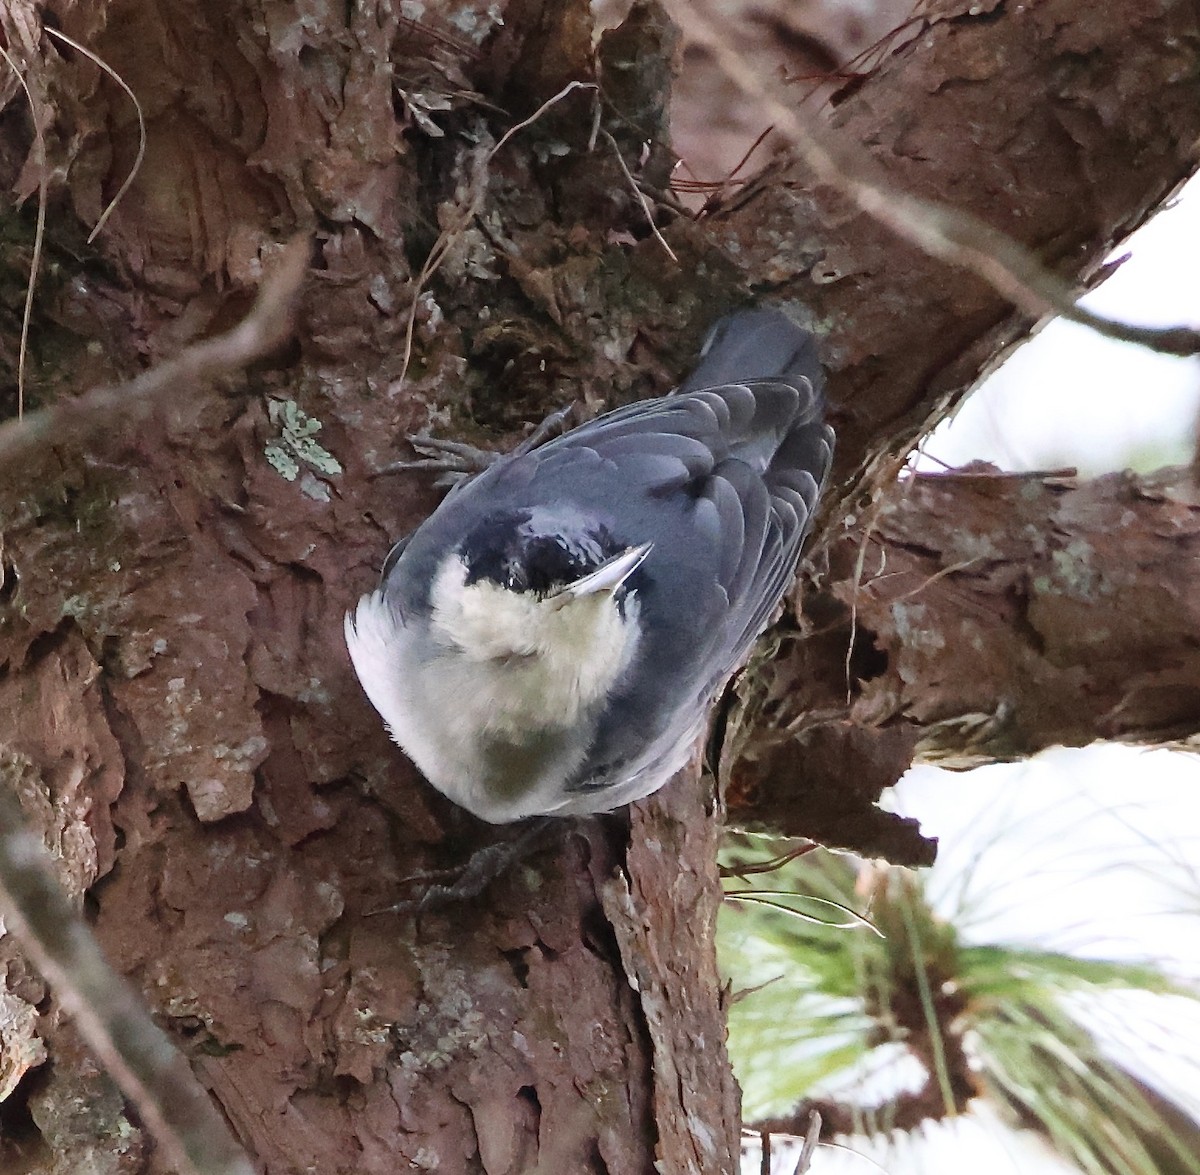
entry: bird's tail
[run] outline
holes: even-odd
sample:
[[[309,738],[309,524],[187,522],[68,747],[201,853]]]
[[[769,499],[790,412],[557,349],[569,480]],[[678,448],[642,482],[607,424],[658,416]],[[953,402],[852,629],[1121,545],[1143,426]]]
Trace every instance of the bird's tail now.
[[[823,375],[813,336],[796,325],[780,310],[761,308],[738,311],[725,316],[715,324],[704,343],[698,364],[678,388],[679,393],[754,380],[807,378],[819,393],[823,385]]]
[[[725,427],[730,456],[752,466],[777,490],[785,486],[801,493],[811,511],[831,464],[834,433],[824,422],[824,377],[813,336],[778,310],[763,308],[737,311],[720,319],[710,332],[696,367],[682,383],[677,394],[711,389],[718,392],[730,385],[749,385],[753,407],[744,399],[725,398],[732,417]],[[744,404],[750,411],[738,412],[735,406]]]

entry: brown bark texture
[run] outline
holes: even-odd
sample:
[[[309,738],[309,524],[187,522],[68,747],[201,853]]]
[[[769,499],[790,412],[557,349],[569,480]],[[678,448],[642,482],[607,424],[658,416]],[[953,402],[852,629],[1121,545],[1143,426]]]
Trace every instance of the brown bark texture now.
[[[298,228],[313,234],[313,265],[295,344],[220,388],[181,385],[155,420],[127,429],[116,412],[83,444],[49,445],[0,471],[0,778],[18,790],[113,961],[142,989],[265,1172],[721,1172],[735,1169],[738,1119],[712,946],[720,808],[692,775],[623,816],[563,829],[560,842],[468,905],[414,919],[382,914],[417,871],[453,864],[489,836],[429,790],[389,741],[355,683],[341,639],[341,613],[372,582],[388,544],[427,514],[436,497],[417,477],[374,477],[418,427],[497,441],[571,398],[600,409],[668,388],[714,315],[753,294],[803,312],[822,338],[840,441],[837,479],[813,562],[835,568],[807,624],[844,623],[855,516],[866,519],[919,428],[1025,327],[979,280],[927,261],[792,169],[778,168],[699,220],[659,215],[678,262],[652,237],[626,168],[660,190],[669,178],[666,109],[674,31],[651,3],[599,38],[584,0],[291,5],[274,0],[11,0],[2,13],[5,44],[30,84],[48,158],[48,225],[32,330],[30,406],[120,381],[239,319],[269,259]],[[1200,22],[1192,2],[1098,5],[1076,0],[948,5],[836,101],[832,124],[901,186],[972,209],[1080,279],[1187,174],[1200,128]],[[1,1161],[26,1172],[157,1170],[154,1147],[85,1051],[10,936],[0,937]],[[931,488],[928,515],[887,512],[870,542],[896,546],[890,569],[866,552],[847,722],[905,741],[915,720],[942,755],[974,745],[963,713],[995,714],[998,693],[975,692],[964,710],[888,672],[927,667],[928,647],[900,648],[902,606],[882,577],[902,569],[909,591],[962,553]],[[41,165],[25,95],[10,75],[0,76],[0,188],[7,193],[0,273],[0,364],[14,372]],[[1040,549],[1064,593],[1039,593],[1046,622],[1093,560],[1056,544],[1032,503],[1004,556],[1024,565]],[[887,834],[848,752],[835,752],[821,787],[849,796],[836,837],[869,848]],[[94,245],[85,238],[138,155],[137,119],[121,87],[43,27],[61,30],[103,58],[140,98],[148,139],[140,170]],[[774,746],[755,701],[793,673],[790,651],[745,677],[735,746]],[[1037,581],[995,565],[977,587],[1001,613]],[[1018,705],[1004,753],[1062,736],[1064,703],[1051,730]],[[847,637],[824,640],[820,681],[834,683],[846,659]],[[1160,504],[1143,494],[1128,501],[1129,532],[1152,529]],[[502,145],[500,137],[574,80],[600,87],[573,91]],[[1113,718],[1123,737],[1161,737],[1165,713],[1151,704],[1147,728]],[[1079,640],[1062,652],[1092,662],[1095,648]],[[1116,547],[1080,530],[1097,557]],[[956,571],[925,590],[963,587]],[[1147,653],[1131,633],[1127,661]]]
[[[982,465],[944,474],[912,477],[896,483],[859,524],[829,545],[827,573],[803,598],[804,632],[787,633],[743,697],[751,715],[738,724],[751,732],[745,741],[725,749],[732,766],[727,797],[734,820],[798,832],[870,852],[860,806],[918,761],[957,769],[1022,758],[1054,745],[1083,746],[1099,738],[1194,751],[1200,727],[1200,489],[1191,468],[1165,469],[1153,475],[1114,474],[1086,482],[1062,475],[1004,474]],[[895,860],[924,864],[931,853],[914,826],[879,817],[874,852]]]

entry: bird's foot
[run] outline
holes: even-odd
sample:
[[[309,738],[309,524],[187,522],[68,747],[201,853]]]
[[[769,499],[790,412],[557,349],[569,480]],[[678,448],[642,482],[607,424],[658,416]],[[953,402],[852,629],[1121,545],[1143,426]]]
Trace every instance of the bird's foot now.
[[[463,865],[446,869],[423,871],[406,877],[403,884],[422,884],[426,887],[418,897],[401,901],[382,909],[371,911],[371,915],[389,913],[405,915],[422,913],[479,897],[489,886],[516,865],[550,842],[556,829],[565,827],[563,821],[539,818],[534,820],[513,838],[476,849]]]
[[[378,470],[375,476],[408,471],[417,471],[435,474],[435,486],[451,488],[487,469],[506,454],[482,449],[464,442],[443,439],[423,431],[407,437],[408,442],[421,456],[420,460],[392,462]],[[573,403],[550,414],[513,450],[512,456],[522,456],[570,428],[575,423],[579,406]]]
[[[566,432],[579,423],[582,412],[581,405],[577,402],[573,402],[547,415],[514,450],[514,455],[523,455],[535,449],[549,440]]]
[[[490,467],[502,454],[482,449],[469,444],[436,437],[426,432],[407,436],[408,443],[422,456],[418,460],[392,462],[377,471],[377,476],[399,472],[414,471],[435,474],[435,486],[452,487]]]

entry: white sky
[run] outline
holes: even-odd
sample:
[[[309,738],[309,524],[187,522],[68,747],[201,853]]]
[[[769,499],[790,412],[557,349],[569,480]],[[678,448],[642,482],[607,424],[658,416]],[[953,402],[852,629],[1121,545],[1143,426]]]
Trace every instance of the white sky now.
[[[894,791],[891,805],[920,818],[925,829],[941,838],[941,856],[930,880],[934,905],[948,917],[965,900],[972,910],[970,941],[1037,943],[1101,957],[1158,958],[1179,974],[1200,978],[1200,756],[1099,745],[1082,750],[1054,750],[1026,763],[957,774],[927,768],[913,770]],[[1074,465],[1088,475],[1133,465],[1143,469],[1191,460],[1200,405],[1200,364],[1104,340],[1082,327],[1055,321],[1015,353],[925,445],[921,469],[982,459],[1012,470]],[[1131,258],[1083,304],[1128,321],[1151,325],[1200,324],[1200,182],[1193,180],[1175,206],[1162,212],[1122,247]],[[865,1175],[883,1169],[891,1175],[1062,1175],[1074,1171],[1047,1153],[1035,1139],[1008,1132],[984,1114],[935,1128],[896,1149],[864,1148],[859,1156],[821,1147],[811,1161],[814,1175]],[[1131,997],[1107,1010],[1108,1039],[1133,1038],[1143,1075],[1200,1108],[1200,1007],[1167,1009],[1151,997]],[[967,893],[961,893],[965,865],[977,856]],[[782,1154],[773,1175],[790,1175],[791,1168]],[[1005,823],[1017,829],[1008,837],[996,835]]]
[[[1143,348],[1103,339],[1084,327],[1056,319],[1012,355],[966,402],[955,419],[940,427],[923,448],[927,458],[918,467],[939,468],[933,457],[955,466],[980,457],[1007,469],[1024,470],[1074,464],[1084,473],[1093,474],[1133,466],[1144,469],[1189,461],[1200,399],[1200,363],[1195,358],[1179,359],[1155,354]],[[1200,270],[1200,184],[1193,178],[1175,205],[1162,211],[1113,256],[1130,258],[1103,284],[1080,301],[1089,309],[1141,325],[1200,325],[1200,292],[1195,279]]]

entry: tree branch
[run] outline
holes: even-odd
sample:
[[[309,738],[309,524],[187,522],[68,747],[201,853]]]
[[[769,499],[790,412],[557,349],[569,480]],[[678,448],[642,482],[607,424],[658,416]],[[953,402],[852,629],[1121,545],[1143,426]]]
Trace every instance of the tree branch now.
[[[1005,475],[981,465],[951,474],[916,476],[899,484],[864,536],[861,525],[830,546],[828,576],[821,590],[806,593],[802,612],[814,630],[806,641],[784,640],[776,657],[758,668],[736,729],[754,728],[729,759],[730,804],[740,818],[814,836],[895,781],[915,761],[959,769],[1022,758],[1053,745],[1082,746],[1101,738],[1141,745],[1195,750],[1200,740],[1200,598],[1194,586],[1200,556],[1200,491],[1189,469],[1169,469],[1143,478],[1121,473],[1086,482],[1055,475]],[[833,834],[840,844],[855,833],[848,828]]]
[[[1200,44],[1200,18],[1187,0],[1171,0],[1153,10],[1086,7],[1077,0],[1037,0],[996,14],[976,4],[933,22],[852,89],[835,99],[827,137],[861,146],[876,186],[933,205],[949,205],[1007,235],[1070,285],[1089,284],[1114,246],[1166,199],[1195,168],[1194,145],[1200,134],[1200,110],[1194,66]],[[776,166],[738,196],[736,205],[704,222],[758,291],[804,305],[823,339],[839,441],[834,485],[888,483],[923,431],[963,396],[985,367],[1027,330],[1038,310],[1017,313],[980,278],[903,244],[807,163]],[[1113,103],[1113,93],[1140,97]]]
[[[812,170],[818,180],[843,192],[865,213],[931,257],[970,270],[1018,308],[1035,317],[1056,313],[1093,330],[1104,337],[1135,343],[1164,354],[1190,356],[1200,352],[1200,332],[1183,326],[1167,328],[1139,327],[1102,316],[1077,305],[1077,296],[1071,284],[1044,267],[1030,250],[976,216],[945,204],[913,196],[875,171],[867,157],[825,132],[815,118],[801,119],[785,98],[786,92],[769,72],[749,61],[696,6],[679,0],[662,0],[670,14],[688,36],[706,47],[715,57],[725,75],[775,122],[776,128]]]
[[[203,5],[167,55],[154,37],[121,58],[156,94],[146,169],[104,235],[106,282],[64,290],[63,321],[44,362],[79,396],[93,370],[123,371],[140,345],[164,351],[181,314],[212,314],[213,292],[243,284],[248,244],[272,236],[280,223],[321,224],[321,296],[308,304],[306,346],[286,380],[346,467],[335,485],[304,487],[280,478],[262,456],[267,423],[258,408],[170,434],[148,426],[118,469],[73,451],[34,497],[20,472],[6,486],[4,629],[0,648],[13,692],[51,664],[44,641],[70,618],[80,642],[103,653],[104,710],[121,751],[119,864],[93,892],[98,930],[120,968],[149,975],[163,1016],[198,1015],[214,1047],[198,1061],[255,1156],[273,1170],[337,1168],[350,1154],[361,1172],[390,1172],[403,1163],[514,1168],[538,1148],[559,1150],[545,1169],[643,1171],[653,1166],[660,1106],[680,1147],[696,1122],[728,1150],[699,1094],[728,1107],[733,1087],[715,1046],[691,1056],[660,1009],[688,1007],[691,1038],[721,1039],[704,890],[716,818],[691,810],[666,839],[660,819],[640,829],[624,919],[613,936],[594,897],[625,845],[609,828],[596,837],[605,854],[562,851],[533,877],[507,879],[477,907],[388,935],[361,915],[394,900],[399,877],[458,859],[465,831],[404,764],[354,683],[336,625],[328,624],[372,578],[388,539],[414,525],[431,504],[423,486],[368,479],[433,412],[504,431],[573,395],[610,404],[665,388],[719,308],[752,292],[809,306],[834,377],[841,482],[867,461],[896,462],[932,413],[1024,326],[989,287],[904,245],[799,168],[769,177],[734,210],[664,230],[682,263],[668,266],[610,152],[586,152],[587,128],[564,109],[496,155],[479,216],[429,286],[418,319],[419,362],[399,390],[414,268],[489,132],[488,110],[531,111],[572,77],[593,76],[590,9],[575,3],[507,5],[503,25],[463,42],[455,4],[433,4],[419,21],[255,25]],[[969,210],[1013,235],[1074,281],[1185,174],[1200,126],[1195,9],[1181,0],[1143,7],[1031,0],[992,19],[943,21],[889,61],[834,111],[836,133],[868,146],[889,184]],[[648,4],[640,28],[611,50],[603,82],[639,130],[609,128],[628,153],[658,128],[668,36]],[[120,150],[106,105],[82,101],[62,110],[58,133],[88,165],[57,207],[88,207]],[[846,607],[830,596],[826,644],[833,702],[845,708]],[[238,796],[237,817],[199,825],[179,786],[190,780]],[[620,958],[633,950],[651,999],[640,1008]],[[915,737],[900,721],[860,731],[863,749],[892,730],[898,743]],[[396,77],[422,78],[408,115],[396,106]],[[681,931],[693,935],[695,972],[675,967]],[[90,818],[113,842],[111,800],[94,803]],[[29,740],[28,702],[17,702],[12,741]],[[826,791],[858,786],[852,759]],[[114,25],[95,48],[119,47]],[[158,176],[196,177],[163,190]],[[47,1084],[69,1071],[58,1055]]]

